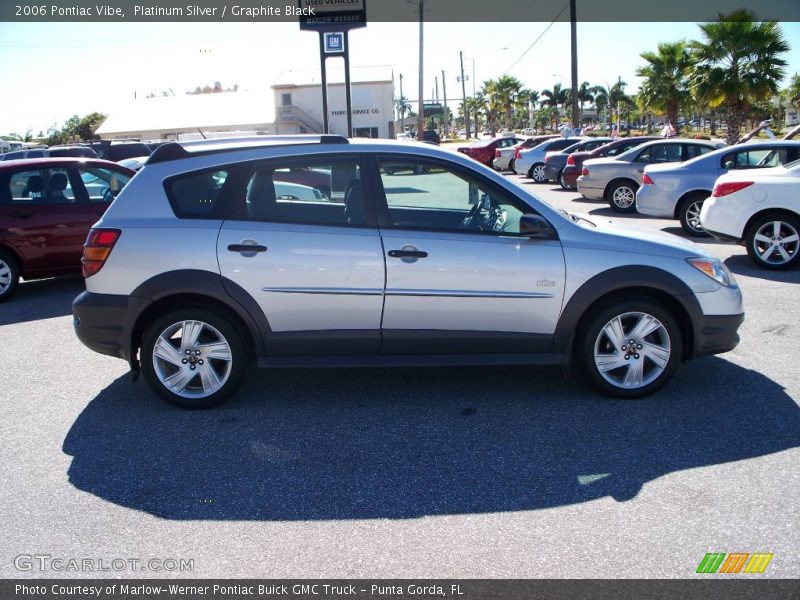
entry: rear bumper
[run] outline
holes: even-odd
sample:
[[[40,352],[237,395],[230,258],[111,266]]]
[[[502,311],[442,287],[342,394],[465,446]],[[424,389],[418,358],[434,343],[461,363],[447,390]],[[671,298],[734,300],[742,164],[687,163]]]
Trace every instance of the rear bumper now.
[[[670,219],[674,218],[676,200],[671,193],[661,190],[654,185],[642,185],[636,193],[636,210],[638,213],[650,216]]]
[[[144,300],[129,296],[92,293],[84,290],[73,302],[73,324],[76,335],[85,346],[98,353],[121,358],[130,362],[131,358],[131,346],[132,316],[135,312],[132,305]]]
[[[744,313],[733,315],[723,315],[703,316],[696,330],[691,358],[695,358],[728,352],[737,346],[740,338],[737,332],[744,319]]]
[[[594,187],[591,185],[587,185],[587,183],[582,176],[577,179],[577,189],[579,193],[587,199],[598,200],[604,200],[605,187]]]
[[[704,227],[704,231],[716,239],[723,242],[732,242],[738,244],[742,244],[743,240],[737,236],[735,236],[719,232],[714,231]]]
[[[581,173],[574,167],[566,166],[562,172],[562,180],[568,187],[577,188],[577,180]]]

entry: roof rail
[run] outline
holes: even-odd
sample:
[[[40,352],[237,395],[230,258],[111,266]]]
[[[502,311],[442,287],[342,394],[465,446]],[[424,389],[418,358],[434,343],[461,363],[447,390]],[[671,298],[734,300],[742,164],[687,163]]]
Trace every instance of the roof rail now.
[[[263,147],[271,147],[313,144],[348,144],[349,140],[345,136],[330,134],[322,134],[320,135],[284,135],[235,137],[231,138],[220,138],[182,142],[167,142],[157,147],[150,156],[145,164],[154,164],[182,159],[187,157],[205,155]]]

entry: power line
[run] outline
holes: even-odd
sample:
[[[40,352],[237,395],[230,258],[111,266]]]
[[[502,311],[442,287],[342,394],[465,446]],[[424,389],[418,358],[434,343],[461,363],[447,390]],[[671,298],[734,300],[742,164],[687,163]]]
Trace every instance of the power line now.
[[[533,42],[503,73],[504,76],[519,63],[524,57],[538,42],[540,40],[562,15],[569,5],[569,0],[568,0],[556,16],[550,23],[539,35]]]

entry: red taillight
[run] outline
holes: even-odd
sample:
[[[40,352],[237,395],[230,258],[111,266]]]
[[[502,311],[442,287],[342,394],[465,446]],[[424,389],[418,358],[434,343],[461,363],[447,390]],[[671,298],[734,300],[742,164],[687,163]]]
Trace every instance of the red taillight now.
[[[575,160],[573,155],[572,154],[568,155],[568,156],[566,164],[574,166],[575,164]]]
[[[515,159],[519,159],[520,157],[520,150],[522,150],[518,147],[516,147],[514,153],[514,157]]]
[[[725,182],[716,184],[711,195],[714,197],[722,197],[736,192],[749,186],[753,185],[754,181],[744,181],[740,182]]]
[[[120,235],[122,231],[115,229],[91,229],[84,245],[83,256],[81,261],[83,276],[87,278],[97,273],[103,266]]]
[[[550,156],[545,156],[545,158],[544,162],[547,163],[549,162],[552,157]]]
[[[501,153],[500,149],[496,149],[495,152],[495,157],[499,158],[500,156],[501,158]]]
[[[583,167],[582,172],[581,171],[582,176],[587,176],[589,175],[589,171],[587,167]]]
[[[642,184],[645,185],[652,185],[655,183],[654,182],[650,176],[646,173],[644,173],[642,180]]]

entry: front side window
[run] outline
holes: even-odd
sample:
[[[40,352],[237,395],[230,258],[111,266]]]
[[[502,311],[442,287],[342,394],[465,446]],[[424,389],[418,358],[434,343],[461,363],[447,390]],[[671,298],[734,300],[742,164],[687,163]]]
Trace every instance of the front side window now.
[[[127,183],[131,179],[127,175],[107,168],[87,167],[79,168],[79,173],[87,193],[88,198],[91,203],[110,203]]]
[[[246,184],[244,219],[270,222],[341,226],[362,226],[366,224],[366,204],[361,169],[355,160],[309,160],[290,164],[279,164],[273,163],[255,166]]]
[[[398,228],[478,233],[482,232],[510,234],[518,234],[520,218],[526,210],[530,212],[521,201],[512,198],[507,194],[459,172],[450,170],[436,163],[406,159],[387,159],[379,160],[380,176],[384,190],[391,224]]]
[[[53,168],[22,171],[12,174],[9,180],[11,203],[18,204],[51,204],[76,203],[76,198],[69,179],[69,174],[66,169]]]

